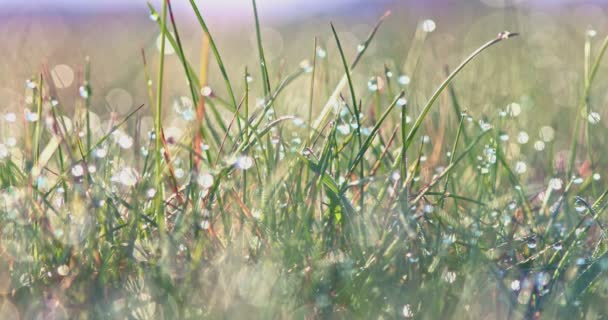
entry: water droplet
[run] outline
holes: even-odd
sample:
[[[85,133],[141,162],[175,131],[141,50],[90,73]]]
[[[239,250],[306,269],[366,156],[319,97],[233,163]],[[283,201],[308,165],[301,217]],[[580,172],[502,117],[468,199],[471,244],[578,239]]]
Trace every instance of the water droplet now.
[[[105,158],[107,155],[107,149],[102,147],[95,150],[95,156],[98,158]]]
[[[153,198],[156,194],[156,189],[154,188],[149,188],[146,192],[146,197],[150,199],[151,198]]]
[[[450,271],[448,271],[444,273],[443,278],[445,282],[450,283],[450,284],[455,282],[457,277],[457,276],[456,272]]]
[[[175,53],[175,51],[173,47],[168,40],[168,36],[165,36],[165,50],[164,54],[167,55],[171,55]],[[156,46],[158,51],[160,52],[162,43],[162,34],[159,34],[156,40]],[[175,38],[175,34],[172,32],[170,32],[172,38]]]
[[[15,113],[9,112],[10,113],[6,113],[4,116],[5,121],[10,122],[15,122],[17,118]]]
[[[262,217],[262,211],[259,209],[256,208],[251,211],[251,213],[252,217],[258,220],[260,220]]]
[[[82,98],[85,99],[89,98],[90,94],[90,91],[88,87],[89,86],[83,85],[79,87],[79,93]]]
[[[117,140],[117,142],[122,149],[130,149],[133,145],[133,138],[126,134],[120,134]]]
[[[528,238],[527,244],[528,248],[533,249],[537,247],[537,244],[536,239],[532,238],[530,238],[529,240]]]
[[[317,47],[317,56],[322,59],[326,57],[327,55],[327,51],[320,47]]]
[[[521,174],[525,173],[527,170],[527,165],[525,162],[521,161],[517,161],[515,167],[515,171],[516,173]]]
[[[396,106],[402,107],[406,106],[407,102],[408,101],[404,98],[399,98],[396,103],[398,105]]]
[[[500,140],[504,142],[508,141],[509,139],[509,135],[507,134],[501,134],[499,137]]]
[[[573,182],[573,183],[579,185],[577,184],[582,184],[584,181],[584,179],[580,177],[578,177],[574,179]]]
[[[359,44],[357,47],[357,52],[361,53],[362,52],[365,50],[366,46],[363,44]]]
[[[507,111],[511,117],[516,117],[520,115],[521,113],[521,105],[515,102],[508,105],[507,106]]]
[[[159,17],[157,13],[155,12],[151,12],[149,16],[149,19],[153,21],[158,21]]]
[[[545,142],[550,142],[554,140],[555,134],[555,130],[551,127],[549,126],[545,126],[541,128],[539,132],[540,138]]]
[[[204,86],[201,90],[201,95],[205,97],[209,97],[213,93],[212,89],[208,86]]]
[[[203,173],[199,175],[197,179],[197,183],[204,189],[208,189],[212,187],[214,182],[214,176],[209,173]]]
[[[209,220],[205,219],[201,221],[200,225],[199,225],[201,229],[206,230],[210,228],[210,224]]]
[[[296,127],[300,127],[302,128],[306,127],[304,120],[298,117],[292,120],[292,122]]]
[[[545,143],[542,141],[539,140],[534,143],[534,149],[538,151],[543,151],[545,148]]]
[[[482,120],[479,120],[479,124],[482,131],[488,131],[492,129],[492,125],[491,124],[486,122]]]
[[[62,265],[57,268],[57,272],[60,276],[64,276],[64,277],[68,275],[70,270],[68,266],[64,264],[65,265]]]
[[[553,189],[554,190],[558,190],[562,189],[563,185],[563,183],[562,179],[558,178],[552,178],[549,182],[549,187]]]
[[[408,318],[412,318],[414,317],[414,313],[413,312],[410,304],[405,304],[407,305],[404,305],[402,312],[403,317]]]
[[[308,73],[312,72],[313,68],[310,61],[306,59],[300,62],[299,66],[304,72]]]
[[[528,143],[529,139],[529,135],[524,131],[520,131],[522,132],[519,132],[517,138],[517,142],[520,144],[524,144]]]
[[[30,89],[35,89],[37,86],[37,84],[33,81],[31,79],[27,79],[26,82],[26,87]]]
[[[124,167],[117,173],[118,174],[111,179],[114,181],[116,181],[127,187],[134,187],[138,180],[138,174],[136,170],[130,167]]]
[[[180,179],[184,177],[185,173],[185,171],[181,168],[177,168],[174,173],[176,178]]]
[[[436,28],[436,24],[433,20],[429,19],[427,19],[422,22],[421,27],[423,31],[428,33],[433,32]]]
[[[235,163],[235,165],[238,169],[242,170],[246,170],[250,169],[253,165],[253,158],[248,156],[241,156],[239,157],[238,157]]]
[[[350,132],[350,126],[347,124],[342,124],[337,126],[337,131],[343,135],[348,135]]]
[[[405,75],[400,75],[398,78],[398,83],[403,86],[410,84],[411,80],[409,76]]]
[[[182,114],[182,118],[186,121],[192,121],[195,119],[196,115],[195,111],[192,109],[186,109]]]
[[[600,180],[601,179],[601,175],[598,173],[594,173],[593,175],[593,179],[596,181]]]
[[[84,172],[84,169],[82,165],[78,164],[73,167],[72,167],[71,171],[72,175],[76,177],[80,177],[83,176]]]
[[[513,291],[517,291],[520,290],[520,281],[518,280],[513,280],[510,285],[510,286]]]
[[[601,118],[600,114],[596,112],[591,112],[588,116],[588,120],[590,124],[597,124],[600,122]]]

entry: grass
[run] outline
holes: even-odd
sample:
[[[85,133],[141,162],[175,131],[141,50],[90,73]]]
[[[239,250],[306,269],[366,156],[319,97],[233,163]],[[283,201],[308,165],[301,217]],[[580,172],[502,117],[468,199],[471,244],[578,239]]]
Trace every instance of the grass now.
[[[89,60],[80,83],[79,106],[71,120],[46,72],[27,84],[28,106],[37,111],[4,118],[6,128],[16,121],[26,128],[13,144],[0,144],[0,291],[0,318],[126,318],[130,319],[269,318],[321,319],[330,318],[458,318],[598,318],[608,313],[606,306],[608,254],[603,218],[608,191],[599,174],[601,160],[593,159],[592,147],[599,148],[601,130],[587,123],[581,140],[582,110],[593,111],[592,87],[598,77],[608,39],[594,56],[592,37],[586,37],[584,77],[567,165],[554,166],[561,159],[553,156],[555,128],[542,127],[540,140],[532,143],[517,119],[523,106],[515,102],[490,114],[475,115],[461,106],[461,99],[476,92],[461,92],[457,85],[465,70],[482,56],[490,59],[517,40],[507,31],[492,35],[445,77],[423,103],[417,103],[415,87],[402,77],[417,74],[430,24],[423,22],[413,36],[411,49],[401,69],[385,62],[382,72],[361,75],[356,66],[375,60],[375,56],[364,57],[388,15],[381,16],[351,63],[334,24],[328,24],[339,53],[334,57],[319,54],[320,40],[311,41],[311,58],[276,78],[272,61],[266,57],[255,0],[253,6],[260,81],[246,69],[241,78],[243,92],[230,81],[224,60],[200,9],[190,0],[192,11],[204,34],[199,74],[187,56],[170,1],[164,1],[160,13],[149,4],[161,35],[158,71],[154,80],[146,54],[142,55],[154,131],[142,133],[141,114],[147,112],[143,104],[103,127],[92,119]],[[173,47],[187,82],[179,116],[186,119],[181,135],[168,133],[164,93],[167,45]],[[209,51],[220,70],[226,97],[207,82]],[[303,114],[286,113],[283,103],[299,97],[306,102]],[[532,155],[544,149],[545,157],[536,162]],[[366,88],[360,77],[372,77]],[[576,151],[585,143],[587,152]],[[411,77],[414,82],[430,81]]]

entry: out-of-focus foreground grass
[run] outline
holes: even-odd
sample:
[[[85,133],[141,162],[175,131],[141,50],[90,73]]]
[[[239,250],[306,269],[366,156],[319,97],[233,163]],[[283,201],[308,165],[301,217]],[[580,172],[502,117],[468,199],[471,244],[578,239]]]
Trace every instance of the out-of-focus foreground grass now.
[[[99,17],[30,18],[23,16],[5,20],[0,96],[0,319],[169,318],[424,318],[597,318],[606,314],[608,251],[604,222],[607,192],[605,107],[608,69],[602,59],[608,43],[608,22],[600,6],[484,8],[473,4],[426,6],[415,1],[395,6],[391,14],[376,6],[337,12],[332,16],[269,24],[252,8],[251,20],[228,31],[222,23],[207,23],[204,8],[194,5],[186,12],[174,12],[168,2],[147,12]]]

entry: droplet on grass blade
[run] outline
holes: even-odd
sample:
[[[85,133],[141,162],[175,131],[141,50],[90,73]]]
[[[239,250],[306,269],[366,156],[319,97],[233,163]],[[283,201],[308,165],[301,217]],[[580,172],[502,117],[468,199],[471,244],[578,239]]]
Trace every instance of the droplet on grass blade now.
[[[510,285],[510,287],[513,291],[517,291],[520,290],[520,281],[518,280],[513,280]]]
[[[79,95],[84,99],[85,99],[89,98],[90,94],[90,91],[87,85],[83,85],[79,87]]]
[[[405,75],[402,75],[398,77],[398,83],[403,86],[410,84],[411,80],[409,76]]]
[[[305,59],[300,62],[299,66],[304,72],[308,73],[312,72],[313,69],[311,64],[309,60]]]
[[[253,165],[253,158],[252,158],[248,156],[239,156],[236,161],[235,165],[238,169],[242,170],[246,170],[250,169]]]
[[[515,167],[515,172],[519,174],[522,174],[526,172],[527,170],[527,165],[526,163],[522,161],[517,161]]]
[[[563,185],[563,183],[562,179],[558,178],[552,178],[549,182],[549,187],[553,189],[554,190],[558,190],[562,189]]]
[[[425,19],[421,24],[421,29],[425,32],[430,33],[436,30],[436,24],[433,20],[429,19]]]
[[[543,151],[545,148],[545,143],[542,141],[539,140],[534,143],[534,149],[538,151]]]
[[[71,171],[72,175],[76,177],[80,177],[83,176],[84,172],[84,169],[82,165],[78,164],[73,167],[72,167]]]
[[[405,304],[402,310],[402,314],[404,318],[412,318],[414,317],[414,313],[413,312],[410,304]]]
[[[539,134],[540,138],[545,142],[550,142],[554,140],[555,135],[555,131],[552,127],[548,126],[545,126],[540,129]]]
[[[133,138],[126,134],[120,134],[117,140],[117,142],[122,149],[130,149],[133,145]]]
[[[205,97],[207,97],[211,96],[213,92],[211,88],[208,86],[206,86],[201,89],[201,95]]]
[[[590,124],[597,124],[600,122],[601,118],[600,114],[596,112],[591,112],[588,116],[588,120]]]
[[[214,176],[209,173],[200,173],[197,179],[197,183],[204,189],[208,189],[212,187],[214,182]]]
[[[62,265],[57,268],[57,272],[60,276],[64,276],[64,277],[68,275],[70,270],[68,266],[64,264],[65,265]]]
[[[512,117],[516,117],[520,115],[521,111],[521,105],[515,102],[508,105],[507,106],[507,110],[508,114]]]
[[[529,142],[529,136],[525,131],[521,131],[520,133],[519,131],[517,138],[517,142],[520,144],[525,144]]]
[[[322,59],[326,57],[327,55],[327,54],[326,50],[321,47],[317,47],[317,52],[316,50],[317,56],[318,57]]]
[[[171,55],[175,53],[175,50],[168,40],[169,36],[165,36],[165,45],[164,54],[167,55]],[[160,52],[161,48],[162,40],[162,34],[159,34],[156,40],[156,46],[158,51]],[[174,38],[175,38],[175,34],[172,32],[168,33]]]
[[[4,144],[0,144],[0,159],[4,159],[8,157],[10,154],[10,152],[8,148]]]
[[[131,187],[135,186],[138,180],[138,174],[136,170],[130,167],[124,167],[111,179],[127,187]]]

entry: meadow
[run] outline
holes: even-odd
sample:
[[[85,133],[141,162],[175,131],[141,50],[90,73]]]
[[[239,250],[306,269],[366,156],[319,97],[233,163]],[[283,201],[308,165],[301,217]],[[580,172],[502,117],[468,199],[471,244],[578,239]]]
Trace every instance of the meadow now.
[[[608,188],[606,166],[606,129],[608,21],[601,6],[479,9],[429,17],[406,6],[378,7],[364,14],[327,16],[277,25],[266,24],[252,0],[250,25],[232,33],[214,30],[201,3],[189,0],[187,12],[174,10],[168,0],[139,14],[146,19],[137,28],[101,33],[84,41],[111,41],[117,48],[136,48],[124,57],[107,48],[62,64],[56,57],[34,66],[22,80],[23,70],[1,73],[0,106],[0,319],[604,319],[608,314],[608,247],[605,228]],[[40,37],[41,50],[32,41],[0,63],[7,71],[24,49],[37,56],[48,44]],[[110,60],[125,64],[106,68]]]

